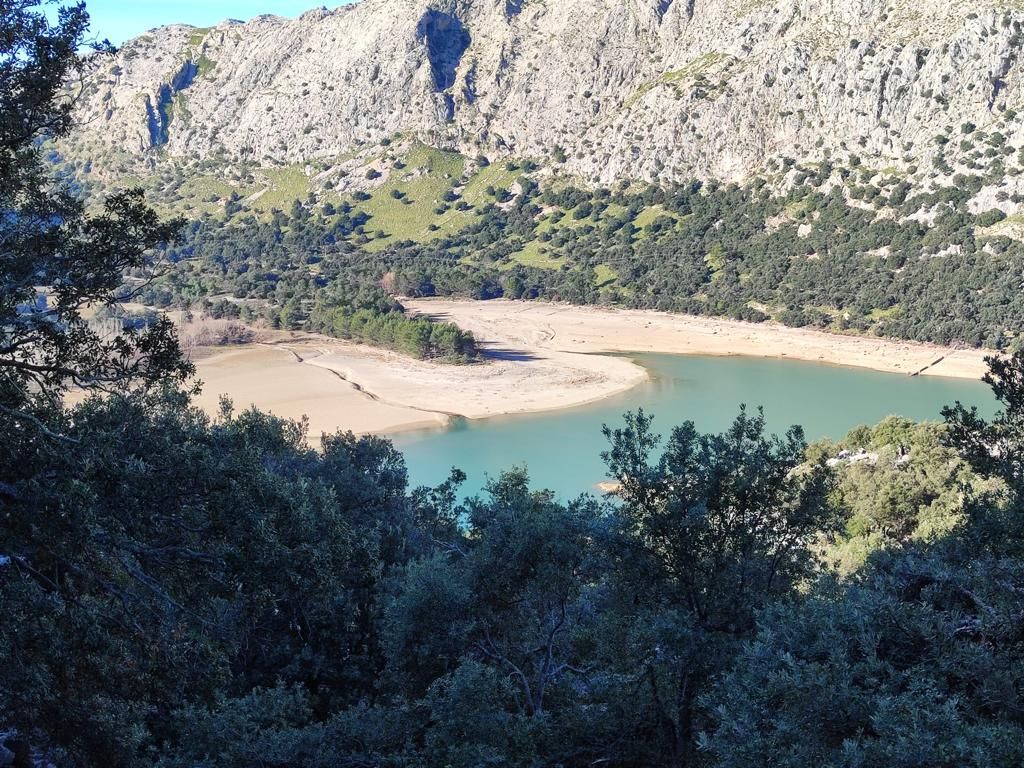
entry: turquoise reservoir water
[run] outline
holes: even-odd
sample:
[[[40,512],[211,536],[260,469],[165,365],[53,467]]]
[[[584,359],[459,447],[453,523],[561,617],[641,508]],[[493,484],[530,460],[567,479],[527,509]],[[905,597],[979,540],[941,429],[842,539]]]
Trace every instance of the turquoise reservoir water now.
[[[888,374],[847,367],[757,358],[656,355],[630,355],[651,372],[651,380],[627,392],[589,405],[546,413],[501,417],[478,421],[459,420],[447,429],[411,432],[396,436],[395,444],[405,453],[412,485],[436,485],[446,478],[451,467],[460,467],[469,477],[463,489],[471,495],[483,487],[487,479],[515,466],[526,466],[534,487],[554,489],[563,500],[594,489],[606,477],[600,453],[606,447],[600,425],[621,426],[623,412],[640,408],[654,415],[657,432],[667,434],[674,425],[691,419],[701,431],[721,431],[731,423],[743,402],[751,409],[763,405],[769,429],[781,433],[793,424],[801,424],[809,441],[825,437],[840,438],[858,424],[874,424],[892,413],[918,420],[939,420],[941,407],[959,400],[990,416],[997,408],[988,386],[973,381]]]

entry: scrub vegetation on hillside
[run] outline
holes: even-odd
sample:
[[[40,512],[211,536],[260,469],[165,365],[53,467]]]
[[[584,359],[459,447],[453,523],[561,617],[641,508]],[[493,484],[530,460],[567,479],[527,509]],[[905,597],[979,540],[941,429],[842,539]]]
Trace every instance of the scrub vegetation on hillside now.
[[[166,255],[179,266],[142,295],[154,306],[207,305],[226,299],[242,308],[254,298],[271,324],[292,326],[303,327],[315,304],[337,303],[339,294],[380,285],[395,295],[539,299],[654,309],[883,336],[945,344],[1011,349],[1024,322],[1024,300],[1017,277],[1024,271],[1024,245],[1013,221],[996,208],[975,212],[977,195],[1003,166],[955,178],[953,185],[922,190],[896,175],[823,165],[789,171],[773,180],[758,178],[742,186],[695,182],[682,185],[588,189],[552,180],[531,163],[481,164],[412,144],[384,183],[346,197],[311,192],[269,211],[234,194],[197,218]]]

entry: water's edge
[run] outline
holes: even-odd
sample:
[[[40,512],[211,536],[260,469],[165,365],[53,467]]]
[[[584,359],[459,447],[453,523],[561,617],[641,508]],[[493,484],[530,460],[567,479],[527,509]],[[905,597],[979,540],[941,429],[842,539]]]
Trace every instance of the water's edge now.
[[[958,400],[977,405],[983,414],[993,413],[996,406],[986,385],[971,380],[886,373],[850,366],[772,358],[638,354],[621,355],[648,369],[649,379],[628,390],[594,402],[551,411],[505,415],[453,422],[446,427],[404,432],[391,438],[406,456],[412,483],[432,485],[445,480],[451,467],[459,467],[469,475],[465,490],[476,493],[489,478],[514,466],[526,466],[536,486],[550,488],[565,499],[595,488],[606,477],[599,456],[603,446],[601,424],[619,425],[623,411],[641,408],[655,415],[655,426],[663,433],[686,419],[705,431],[720,431],[729,425],[743,402],[751,408],[763,405],[770,430],[782,433],[792,424],[802,424],[808,439],[840,438],[858,424],[874,424],[892,413],[916,420],[938,420],[942,406]]]

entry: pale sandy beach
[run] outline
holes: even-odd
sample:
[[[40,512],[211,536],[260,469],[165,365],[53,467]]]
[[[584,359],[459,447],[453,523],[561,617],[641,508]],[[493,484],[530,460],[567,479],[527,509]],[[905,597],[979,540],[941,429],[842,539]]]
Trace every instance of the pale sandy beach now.
[[[861,367],[897,373],[979,378],[984,371],[983,352],[836,335],[806,330],[642,311],[589,308],[535,302],[418,300],[405,302],[411,310],[453,322],[474,332],[486,351],[487,364],[457,366],[436,364],[316,335],[271,333],[262,344],[201,349],[194,358],[204,387],[197,404],[215,414],[221,393],[229,394],[238,410],[253,405],[285,418],[308,416],[314,444],[321,433],[341,430],[381,434],[445,424],[453,414],[470,418],[558,409],[590,402],[630,389],[647,378],[646,370],[624,358],[600,353],[638,352],[779,357]]]
[[[484,339],[494,338],[536,349],[594,353],[609,352],[646,352],[703,355],[734,355],[787,358],[866,368],[887,372],[979,379],[986,370],[984,359],[986,352],[974,349],[953,349],[939,346],[833,334],[812,330],[791,328],[777,324],[759,324],[648,311],[599,308],[535,302],[497,300],[485,301],[430,300],[405,300],[408,309],[457,324]]]
[[[442,415],[423,412],[375,401],[327,369],[304,364],[288,347],[276,344],[208,349],[194,361],[204,388],[195,403],[212,415],[217,413],[221,394],[231,397],[237,412],[253,405],[281,417],[295,419],[307,416],[309,420],[309,435],[315,439],[323,432],[332,433],[340,428],[358,433],[383,433],[397,430],[442,425],[446,419]]]
[[[229,396],[238,410],[252,405],[285,418],[308,416],[310,438],[340,429],[363,433],[389,433],[444,424],[453,416],[472,418],[564,408],[594,401],[631,388],[647,378],[646,370],[625,359],[548,350],[508,349],[493,346],[487,363],[454,366],[431,363],[380,350],[313,335],[272,334],[264,344],[200,350],[194,359],[203,390],[196,403],[214,415],[222,393]]]

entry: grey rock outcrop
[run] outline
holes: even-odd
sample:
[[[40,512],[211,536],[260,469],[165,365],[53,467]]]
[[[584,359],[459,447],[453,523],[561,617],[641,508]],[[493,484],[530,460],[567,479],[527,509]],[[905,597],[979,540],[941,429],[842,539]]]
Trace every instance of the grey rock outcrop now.
[[[882,168],[930,164],[936,150],[936,133],[969,122],[981,128],[997,123],[1017,137],[1024,114],[1024,82],[1020,67],[1024,13],[1016,4],[963,0],[367,0],[331,11],[315,9],[294,20],[263,16],[247,23],[225,22],[210,30],[167,26],[128,43],[114,61],[103,62],[86,88],[77,143],[135,157],[159,151],[181,159],[221,157],[292,163],[347,155],[363,144],[401,133],[473,155],[557,158],[562,169],[590,181],[700,176],[740,181],[780,156],[805,160],[857,156]]]

